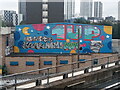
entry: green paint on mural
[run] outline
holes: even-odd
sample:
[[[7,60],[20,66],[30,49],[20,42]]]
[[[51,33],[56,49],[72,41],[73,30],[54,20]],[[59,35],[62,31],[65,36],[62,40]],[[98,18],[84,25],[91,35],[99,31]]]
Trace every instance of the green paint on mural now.
[[[73,49],[78,48],[78,43],[64,43],[64,49],[69,49],[69,50]]]

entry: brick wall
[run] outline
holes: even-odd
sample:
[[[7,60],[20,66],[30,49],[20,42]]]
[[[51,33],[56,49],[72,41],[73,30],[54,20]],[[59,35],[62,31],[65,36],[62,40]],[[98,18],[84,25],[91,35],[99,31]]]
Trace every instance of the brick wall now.
[[[39,69],[39,57],[6,57],[6,64],[8,71],[8,73],[11,73],[9,74],[14,73],[18,73],[27,71]],[[32,66],[26,66],[26,61],[33,61],[34,63],[34,65]],[[11,61],[14,62],[12,61],[17,62],[19,63],[18,66],[11,66],[10,64]]]
[[[78,58],[78,56],[77,55],[63,56],[42,56],[38,57],[40,56],[36,57],[6,57],[6,61],[5,62],[7,66],[9,74],[10,73],[16,73],[28,71],[33,70],[45,68],[59,65],[65,65],[67,66],[55,68],[54,69],[50,69],[50,73],[62,72],[64,71],[71,70],[73,67],[74,69],[78,67],[82,69],[83,68],[90,66],[92,66],[90,65],[94,62],[91,62],[91,58],[98,58],[98,64],[100,64],[107,63],[108,59],[109,58],[99,59],[104,56],[109,56],[113,54],[93,54],[91,55],[81,55],[80,54],[79,59],[83,59],[87,60],[85,62],[81,62],[78,66],[78,64],[73,65],[75,66],[71,65],[68,65],[65,63],[66,64],[62,63],[64,64],[59,63],[62,61],[66,61],[67,59],[68,63],[77,62]],[[19,65],[17,66],[11,66],[10,63],[12,61],[18,61],[19,63]],[[26,66],[26,61],[33,61],[34,63],[34,65],[32,66]],[[49,61],[53,62],[49,65],[50,64],[46,65],[45,66],[45,61]],[[109,60],[117,60],[117,58],[114,58],[114,57]],[[39,73],[45,73],[43,74],[47,73],[47,70]]]

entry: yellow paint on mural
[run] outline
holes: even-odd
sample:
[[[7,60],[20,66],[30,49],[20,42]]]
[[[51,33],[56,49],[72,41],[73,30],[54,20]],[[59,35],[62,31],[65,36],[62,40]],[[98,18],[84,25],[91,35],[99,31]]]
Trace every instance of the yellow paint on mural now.
[[[2,74],[2,69],[0,69],[0,74]]]
[[[19,48],[15,46],[14,47],[14,53],[19,53]]]
[[[70,41],[70,39],[66,39],[66,42],[69,43]]]
[[[107,34],[112,34],[112,26],[104,26],[104,32]]]
[[[30,35],[30,33],[28,33],[28,31],[29,27],[24,27],[22,30],[23,34],[28,35]]]
[[[75,50],[71,50],[70,54],[71,53],[76,53],[76,51]]]

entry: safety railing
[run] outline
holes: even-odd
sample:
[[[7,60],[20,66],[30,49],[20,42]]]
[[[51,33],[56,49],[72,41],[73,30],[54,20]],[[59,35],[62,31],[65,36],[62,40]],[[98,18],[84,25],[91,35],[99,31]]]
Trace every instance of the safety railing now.
[[[29,88],[41,85],[50,84],[52,82],[53,82],[67,78],[73,77],[78,75],[82,75],[83,74],[92,72],[106,68],[108,68],[116,65],[120,65],[120,54],[115,54],[117,55],[107,56],[109,57],[93,58],[92,60],[80,61],[71,63],[64,65],[60,65],[46,68],[30,71],[25,72],[21,73],[18,73],[10,75],[0,77],[0,82],[2,83],[0,87],[3,88],[15,88],[13,89],[17,90],[17,88],[21,88],[24,87],[24,88],[26,87],[22,85],[26,85],[27,88]]]

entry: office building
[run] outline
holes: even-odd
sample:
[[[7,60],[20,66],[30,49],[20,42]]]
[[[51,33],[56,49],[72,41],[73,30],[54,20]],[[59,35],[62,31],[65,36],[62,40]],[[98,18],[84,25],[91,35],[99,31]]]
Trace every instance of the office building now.
[[[63,22],[64,22],[64,19],[71,19],[69,18],[73,17],[75,7],[74,3],[75,4],[74,0],[59,0],[61,1],[57,0],[20,0],[19,3],[19,13],[22,14],[23,14],[23,18],[25,23],[29,24],[33,24],[44,23],[44,24],[48,23]]]
[[[118,20],[120,20],[120,0],[118,3]]]
[[[2,15],[0,13],[0,28],[2,25]]]
[[[13,17],[13,24],[14,26],[18,25],[22,22],[23,18],[23,15],[21,14],[14,14],[12,15]]]
[[[0,13],[2,20],[6,26],[12,27],[13,26],[19,25],[22,20],[22,14],[16,14],[16,11],[10,10],[1,10]]]
[[[94,2],[94,17],[97,17],[102,18],[103,6],[104,5],[100,2]]]
[[[81,0],[80,3],[80,16],[85,17],[92,17],[92,15],[93,9],[92,11],[93,7],[92,9],[93,5],[93,0]]]
[[[16,14],[16,11],[8,10],[1,10],[0,13],[2,17],[2,19],[7,26],[13,26],[13,16],[11,15]]]
[[[64,19],[67,20],[72,18],[73,16],[74,18],[75,12],[75,0],[64,0]]]

